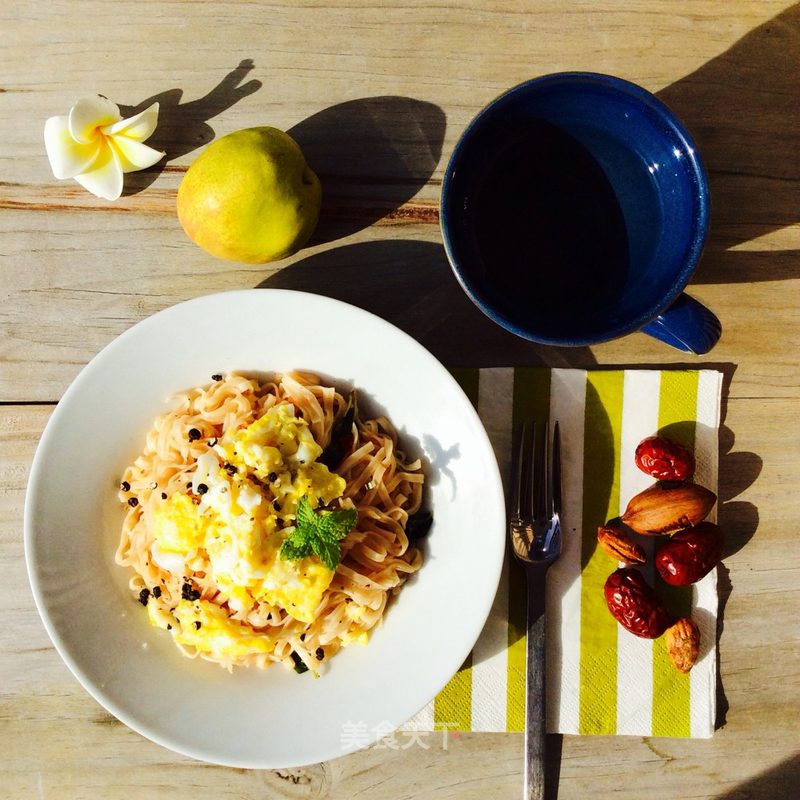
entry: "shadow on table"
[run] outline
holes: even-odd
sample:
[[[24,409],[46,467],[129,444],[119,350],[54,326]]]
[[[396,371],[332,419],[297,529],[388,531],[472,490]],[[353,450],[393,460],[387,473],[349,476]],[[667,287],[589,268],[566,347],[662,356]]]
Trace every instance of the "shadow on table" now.
[[[800,756],[794,756],[787,759],[749,781],[739,784],[733,789],[718,796],[717,800],[777,800],[781,798],[787,798],[796,797],[797,788],[800,784]]]
[[[591,366],[597,363],[589,348],[550,348],[527,342],[491,322],[465,295],[452,273],[442,246],[434,243],[409,240],[385,240],[344,245],[315,254],[285,267],[259,284],[257,288],[290,288],[324,295],[356,305],[387,320],[411,335],[444,363],[451,366]]]
[[[177,88],[163,91],[132,106],[119,105],[123,117],[129,117],[141,112],[154,103],[159,102],[158,124],[154,134],[145,142],[149,146],[166,153],[165,157],[151,169],[126,174],[124,195],[135,194],[150,186],[163,171],[167,163],[211,142],[215,135],[214,129],[208,124],[208,120],[220,114],[245,97],[259,90],[263,84],[258,79],[242,83],[254,66],[252,59],[245,59],[221,80],[219,84],[203,97],[182,103],[183,89]]]
[[[692,134],[708,169],[711,201],[711,227],[705,252],[692,282],[721,284],[800,278],[800,253],[797,248],[787,251],[739,252],[730,248],[800,222],[798,191],[800,184],[800,106],[797,93],[797,76],[800,72],[800,4],[796,4],[773,19],[750,32],[721,54],[656,94],[677,113]]]
[[[431,103],[400,96],[378,96],[344,102],[322,110],[287,131],[300,145],[310,166],[319,176],[324,189],[320,219],[310,244],[335,240],[365,228],[394,211],[413,197],[428,181],[439,163],[447,120],[442,109]],[[411,210],[409,214],[435,214],[435,209]]]

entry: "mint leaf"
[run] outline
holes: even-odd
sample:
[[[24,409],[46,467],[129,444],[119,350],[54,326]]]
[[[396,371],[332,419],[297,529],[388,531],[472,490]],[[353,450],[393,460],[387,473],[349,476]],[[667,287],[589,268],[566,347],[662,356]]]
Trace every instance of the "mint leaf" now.
[[[311,540],[300,531],[296,529],[282,544],[279,553],[281,558],[285,560],[299,560],[312,555],[313,549]]]
[[[357,522],[357,511],[354,509],[345,509],[342,510],[324,513],[317,516],[317,529],[320,536],[333,542],[343,539],[355,526]]]
[[[341,550],[338,541],[330,541],[320,537],[316,537],[312,541],[313,550],[327,568],[331,570],[335,570],[341,558]]]
[[[300,500],[296,511],[297,526],[298,530],[311,532],[315,529],[317,517],[307,496],[304,495]]]
[[[283,543],[280,550],[280,558],[287,560],[299,560],[315,553],[329,569],[334,570],[341,559],[341,549],[339,543],[357,524],[358,515],[356,509],[345,509],[337,511],[316,513],[306,495],[298,502],[297,513],[297,527]]]

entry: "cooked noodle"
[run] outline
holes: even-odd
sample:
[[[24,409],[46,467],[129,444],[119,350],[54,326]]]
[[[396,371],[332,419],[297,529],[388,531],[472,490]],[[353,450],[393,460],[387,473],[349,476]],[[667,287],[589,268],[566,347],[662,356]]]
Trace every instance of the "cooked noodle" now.
[[[262,597],[245,603],[232,587],[220,585],[213,558],[202,544],[182,555],[182,568],[165,568],[166,556],[154,557],[154,527],[157,514],[175,494],[184,494],[197,507],[202,501],[198,486],[190,486],[202,455],[219,451],[226,436],[246,428],[279,404],[291,404],[323,451],[328,447],[336,423],[344,414],[349,400],[332,387],[323,386],[313,374],[292,371],[263,382],[233,374],[218,378],[206,387],[192,389],[175,397],[175,408],[156,419],[146,438],[144,451],[123,474],[119,498],[128,505],[116,558],[117,563],[134,571],[128,586],[147,608],[152,623],[170,631],[185,655],[206,658],[229,669],[236,665],[265,667],[277,661],[292,669],[302,663],[315,670],[349,642],[366,640],[367,634],[381,619],[388,600],[423,563],[419,549],[408,541],[405,530],[409,516],[420,510],[424,477],[420,460],[409,462],[398,446],[396,430],[384,417],[364,421],[355,415],[355,439],[341,462],[331,470],[345,480],[344,493],[326,504],[326,510],[356,508],[358,523],[341,542],[341,559],[309,622],[294,617],[279,603]],[[208,648],[178,641],[188,624],[175,609],[192,604],[213,603],[223,624],[241,633],[236,650],[222,655]],[[244,477],[275,505],[270,487],[250,474]],[[278,523],[278,536],[294,520],[285,518]]]

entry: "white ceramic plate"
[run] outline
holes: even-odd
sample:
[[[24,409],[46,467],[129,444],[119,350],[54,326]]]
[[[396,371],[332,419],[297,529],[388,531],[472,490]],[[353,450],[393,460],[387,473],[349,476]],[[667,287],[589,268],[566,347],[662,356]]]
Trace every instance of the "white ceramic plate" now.
[[[381,319],[354,307],[316,295],[280,290],[249,290],[202,297],[167,309],[129,329],[92,360],[65,393],[44,432],[32,466],[25,509],[25,547],[30,580],[39,612],[58,652],[87,691],[123,723],[163,746],[205,761],[245,768],[293,767],[339,756],[367,743],[347,733],[356,729],[371,738],[401,724],[426,705],[458,669],[481,632],[498,584],[504,549],[505,505],[497,466],[488,438],[470,402],[448,372],[413,339]],[[113,562],[123,513],[116,495],[121,472],[143,447],[145,433],[171,393],[209,382],[213,373],[284,371],[306,369],[362,391],[362,400],[384,410],[399,429],[409,451],[429,461],[428,504],[434,515],[422,569],[404,588],[367,646],[352,646],[338,653],[322,678],[296,674],[277,665],[263,671],[239,669],[230,674],[213,664],[183,657],[164,632],[149,625],[143,608],[127,593],[127,573]]]

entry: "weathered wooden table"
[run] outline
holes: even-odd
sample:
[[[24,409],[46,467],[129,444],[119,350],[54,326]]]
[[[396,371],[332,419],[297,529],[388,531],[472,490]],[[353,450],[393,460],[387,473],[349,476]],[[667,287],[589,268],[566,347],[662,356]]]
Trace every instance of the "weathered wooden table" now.
[[[410,332],[447,364],[572,366],[680,364],[717,367],[726,374],[721,439],[721,521],[730,539],[721,579],[721,726],[710,741],[564,737],[560,757],[559,798],[789,798],[798,792],[799,611],[797,435],[800,256],[800,8],[775,0],[699,0],[692,2],[522,0],[423,2],[98,2],[0,2],[0,403],[0,769],[0,797],[153,798],[188,792],[194,798],[330,797],[417,798],[519,797],[521,790],[522,736],[511,734],[475,734],[407,749],[370,749],[335,761],[290,771],[245,771],[199,764],[156,746],[116,721],[82,690],[55,653],[36,614],[25,571],[21,515],[28,471],[41,430],[68,384],[95,353],[138,320],[184,299],[223,290],[264,286],[291,287],[323,293],[366,307]],[[709,170],[713,203],[711,239],[689,292],[716,311],[725,328],[720,344],[705,358],[687,358],[638,333],[607,345],[570,350],[535,347],[493,328],[463,297],[447,266],[440,240],[437,205],[443,167],[460,132],[476,112],[503,89],[530,77],[569,68],[613,73],[646,86],[675,109],[696,137]],[[260,124],[284,128],[302,143],[326,190],[323,217],[312,245],[288,261],[266,267],[218,262],[188,241],[175,216],[175,194],[182,175],[204,144],[232,130]],[[97,200],[73,182],[53,179],[41,141],[44,121],[90,91],[105,94],[120,105],[142,107],[154,98],[161,102],[161,122],[151,144],[167,151],[167,160],[148,172],[129,175],[124,196],[114,204]]]

